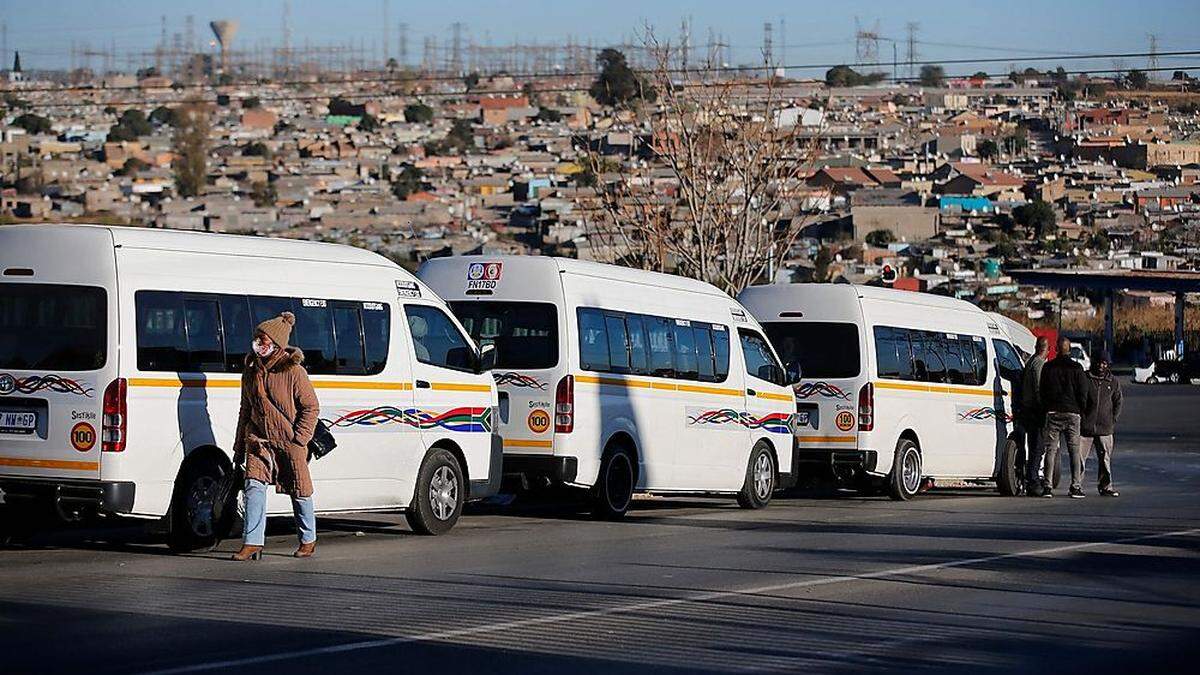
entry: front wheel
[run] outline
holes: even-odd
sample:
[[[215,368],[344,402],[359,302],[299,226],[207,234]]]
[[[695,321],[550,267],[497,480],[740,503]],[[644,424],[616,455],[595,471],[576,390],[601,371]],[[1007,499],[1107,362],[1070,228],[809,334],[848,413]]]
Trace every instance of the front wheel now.
[[[770,502],[776,486],[776,469],[773,457],[769,449],[764,443],[760,442],[753,447],[747,467],[744,484],[737,497],[737,502],[740,507],[747,509],[758,509],[766,507]]]
[[[922,465],[921,456],[918,448],[914,442],[908,439],[902,439],[898,441],[888,487],[889,496],[895,501],[907,501],[913,498],[918,492],[921,485],[922,473]]]
[[[213,547],[231,531],[233,521],[232,514],[225,514],[218,520],[215,515],[215,503],[221,482],[225,478],[228,468],[212,458],[202,458],[187,465],[183,470],[177,483],[170,507],[168,545],[174,552],[188,552]]]
[[[1018,496],[1022,494],[1023,486],[1018,465],[1018,460],[1020,452],[1020,447],[1014,439],[1009,438],[1006,442],[1001,458],[1001,462],[997,480],[998,489],[1003,496]]]
[[[601,465],[599,477],[593,489],[593,514],[598,518],[606,520],[617,520],[623,518],[631,503],[636,480],[632,455],[624,448],[614,448],[606,453]]]
[[[428,454],[421,467],[412,501],[405,515],[408,522],[416,533],[424,535],[441,535],[452,529],[461,514],[465,499],[465,485],[460,464],[453,454],[444,449],[436,448]]]

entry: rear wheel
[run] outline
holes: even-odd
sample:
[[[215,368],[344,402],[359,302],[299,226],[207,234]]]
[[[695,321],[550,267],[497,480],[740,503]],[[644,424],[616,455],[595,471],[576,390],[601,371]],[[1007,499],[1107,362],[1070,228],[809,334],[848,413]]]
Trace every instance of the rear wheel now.
[[[1019,496],[1023,490],[1023,482],[1021,481],[1018,463],[1020,452],[1020,447],[1014,439],[1010,438],[1006,442],[1002,455],[997,482],[1000,493],[1005,496]]]
[[[903,438],[898,441],[888,487],[889,496],[895,501],[906,501],[912,499],[918,492],[921,486],[922,472],[922,463],[919,449],[913,441]]]
[[[626,449],[619,447],[612,447],[606,452],[602,462],[597,482],[593,489],[592,499],[593,503],[593,513],[598,519],[615,520],[623,518],[631,503],[636,479],[632,454]]]
[[[448,532],[459,519],[465,499],[465,484],[461,467],[454,455],[445,449],[435,448],[427,456],[419,472],[416,489],[410,506],[406,513],[406,518],[414,531],[423,535],[439,535]]]
[[[760,442],[753,447],[747,467],[744,484],[737,497],[737,502],[742,508],[751,509],[759,509],[768,505],[771,499],[776,486],[776,469],[774,459],[767,445]]]
[[[210,456],[186,464],[182,471],[173,495],[169,519],[168,545],[175,552],[186,552],[213,547],[223,538],[229,534],[233,519],[231,515],[224,516],[218,521],[214,516],[214,505],[220,483],[229,469]]]

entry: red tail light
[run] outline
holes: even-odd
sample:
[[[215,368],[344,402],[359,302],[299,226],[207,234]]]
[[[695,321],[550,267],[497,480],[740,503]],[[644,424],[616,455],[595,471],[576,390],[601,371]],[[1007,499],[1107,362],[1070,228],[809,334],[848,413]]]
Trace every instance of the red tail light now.
[[[859,390],[858,403],[858,431],[872,431],[874,423],[874,392],[872,383],[867,383]]]
[[[105,390],[103,397],[102,428],[101,433],[101,450],[107,452],[123,452],[126,445],[127,413],[127,379],[119,378],[112,381]]]
[[[574,414],[574,379],[572,375],[566,375],[559,382],[556,389],[555,402],[555,433],[569,433],[573,430]]]

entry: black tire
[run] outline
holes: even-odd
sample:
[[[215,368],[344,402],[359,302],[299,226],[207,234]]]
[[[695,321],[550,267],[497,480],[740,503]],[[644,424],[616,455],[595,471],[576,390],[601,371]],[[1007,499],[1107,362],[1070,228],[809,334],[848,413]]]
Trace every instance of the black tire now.
[[[441,535],[451,530],[460,517],[465,500],[467,487],[460,464],[452,453],[444,449],[434,448],[427,455],[421,467],[411,504],[405,514],[408,522],[415,532],[422,535]]]
[[[1010,438],[1006,441],[1002,456],[997,481],[997,487],[1002,495],[1011,497],[1022,495],[1024,487],[1018,465],[1018,461],[1020,454],[1020,446],[1014,439]]]
[[[231,468],[210,457],[205,457],[185,464],[175,486],[169,516],[168,546],[175,552],[187,552],[211,548],[228,535],[232,527],[233,514],[227,512],[217,523],[213,518],[213,506],[219,483]]]
[[[618,520],[624,517],[631,503],[636,481],[636,470],[632,453],[621,447],[612,446],[606,451],[602,461],[597,481],[592,491],[592,513],[596,518],[604,520]]]
[[[888,482],[888,491],[890,498],[896,501],[907,501],[913,498],[920,490],[922,479],[922,464],[920,452],[916,444],[911,440],[902,438],[898,441],[892,470]]]
[[[737,502],[740,507],[746,509],[760,509],[766,507],[770,502],[776,487],[777,473],[774,458],[767,445],[760,441],[752,450],[747,466],[744,484],[737,496]]]

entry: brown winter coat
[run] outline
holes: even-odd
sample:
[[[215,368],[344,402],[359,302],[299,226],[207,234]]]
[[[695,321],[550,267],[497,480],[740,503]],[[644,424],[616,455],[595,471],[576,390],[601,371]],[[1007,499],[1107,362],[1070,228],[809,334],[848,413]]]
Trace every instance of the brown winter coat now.
[[[302,367],[303,355],[299,349],[287,347],[268,358],[265,362],[252,353],[248,356],[241,383],[241,403],[234,447],[235,461],[246,460],[246,477],[277,486],[277,491],[296,497],[312,496],[313,488],[307,462],[307,445],[313,435],[319,412],[319,404],[306,370]]]

